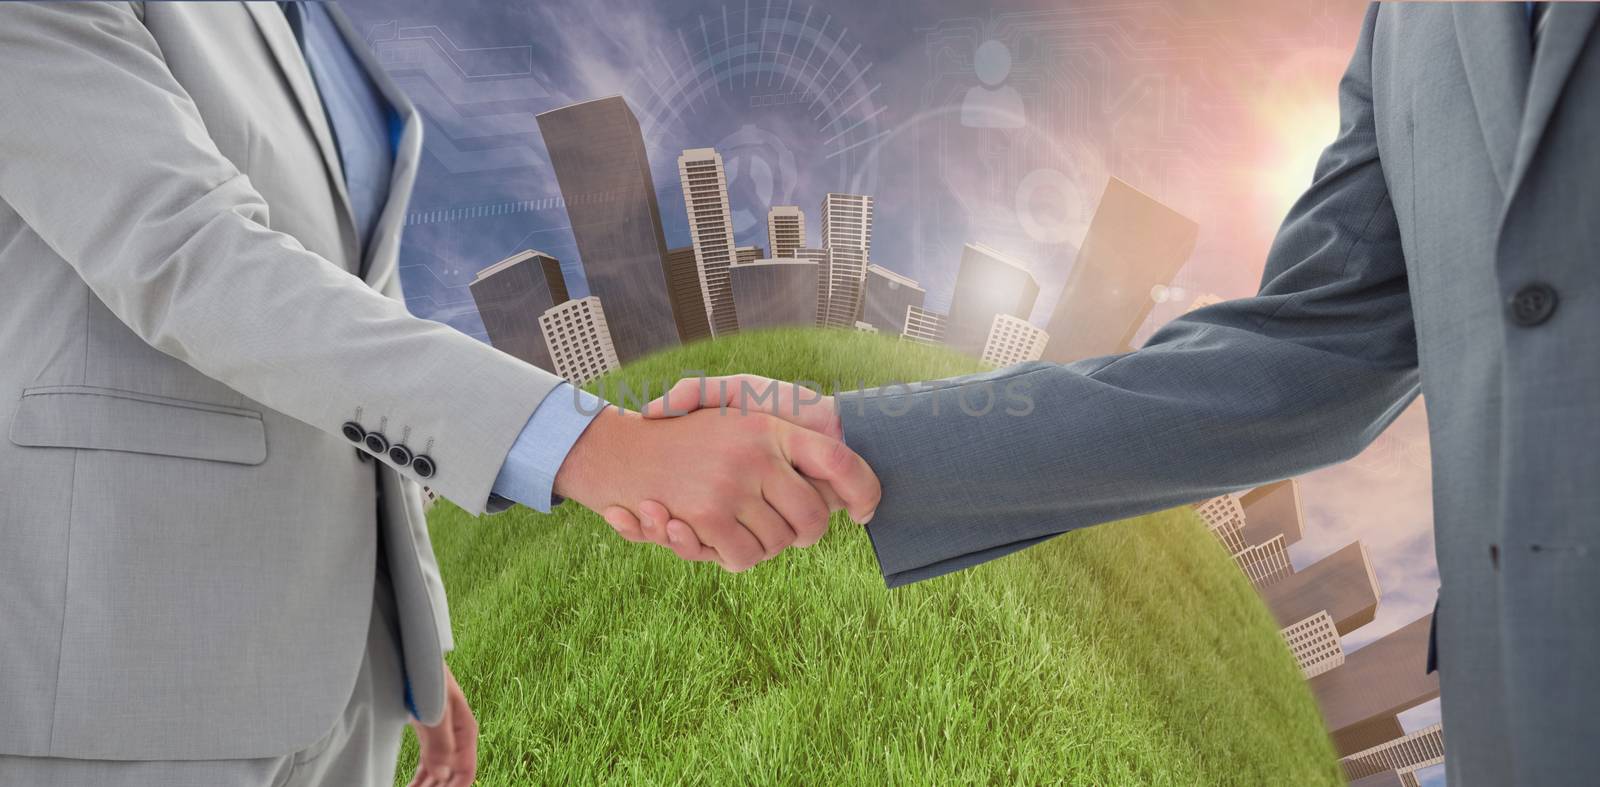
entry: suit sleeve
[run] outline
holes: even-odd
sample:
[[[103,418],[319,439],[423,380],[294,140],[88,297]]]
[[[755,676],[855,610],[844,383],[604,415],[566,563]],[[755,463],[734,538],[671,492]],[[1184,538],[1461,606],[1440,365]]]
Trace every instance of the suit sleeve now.
[[[270,227],[267,205],[246,177],[216,149],[191,99],[174,78],[134,6],[121,3],[0,3],[0,196],[87,284],[96,297],[147,343],[261,403],[334,434],[360,410],[369,429],[384,420],[392,440],[409,427],[413,448],[432,457],[437,471],[426,483],[475,514],[482,511],[501,463],[528,417],[559,379],[440,324],[416,318],[399,303]]]
[[[1258,295],[1197,310],[1166,325],[1138,351],[1063,365],[1035,363],[968,378],[840,396],[845,439],[878,471],[885,494],[868,530],[886,579],[892,587],[980,563],[1077,528],[1155,511],[1286,477],[1350,458],[1373,440],[1420,391],[1416,341],[1399,231],[1376,148],[1369,71],[1373,10],[1340,88],[1341,126],[1337,137],[1321,156],[1310,189],[1293,205],[1271,249]]]

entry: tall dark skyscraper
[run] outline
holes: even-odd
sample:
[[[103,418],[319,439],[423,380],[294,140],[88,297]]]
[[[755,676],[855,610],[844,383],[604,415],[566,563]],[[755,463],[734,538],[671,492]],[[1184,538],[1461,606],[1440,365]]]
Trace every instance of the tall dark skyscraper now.
[[[469,288],[493,346],[524,361],[551,372],[555,369],[539,325],[539,318],[542,313],[569,298],[559,261],[543,252],[525,250],[483,269],[470,284]]]
[[[1026,321],[1034,307],[1039,289],[1033,277],[1022,264],[983,244],[966,244],[963,251],[946,327],[946,340],[950,346],[976,357],[982,353],[997,314],[1008,314]]]
[[[815,322],[815,302],[811,295],[816,289],[818,265],[810,260],[786,258],[760,260],[730,266],[730,279],[741,331],[788,326],[813,326]]]
[[[667,253],[654,186],[637,118],[619,95],[561,107],[538,115],[537,120],[558,181],[590,291],[603,302],[618,357],[623,362],[677,343],[679,335],[669,297],[666,264]]]
[[[667,254],[667,277],[672,308],[681,341],[686,342],[710,338],[712,334],[707,314],[694,246],[671,248]]]
[[[924,306],[925,292],[916,281],[877,265],[869,265],[866,272],[861,320],[871,324],[881,332],[892,335],[901,333],[904,328],[908,306]]]
[[[1110,178],[1047,328],[1050,337],[1043,359],[1050,362],[1063,363],[1131,350],[1134,337],[1153,309],[1152,289],[1157,285],[1169,283],[1189,257],[1197,240],[1198,224],[1116,178]]]

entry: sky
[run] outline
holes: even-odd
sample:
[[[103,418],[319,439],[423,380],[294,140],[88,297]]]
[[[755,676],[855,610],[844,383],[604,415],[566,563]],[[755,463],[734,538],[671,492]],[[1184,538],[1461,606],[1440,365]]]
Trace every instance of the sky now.
[[[344,7],[391,75],[419,106],[427,122],[424,157],[402,252],[402,274],[411,310],[483,339],[483,329],[466,286],[478,270],[524,248],[543,250],[561,260],[574,298],[586,294],[582,268],[534,117],[540,112],[599,96],[622,95],[640,119],[669,247],[689,245],[675,158],[684,148],[714,146],[725,158],[738,243],[765,245],[765,212],[772,203],[801,205],[812,243],[818,242],[818,205],[827,191],[869,193],[877,200],[871,261],[921,281],[932,309],[948,305],[962,243],[981,242],[1024,262],[1041,287],[1033,323],[1046,324],[1108,176],[1119,178],[1199,222],[1198,246],[1169,289],[1152,293],[1153,311],[1141,339],[1204,293],[1238,298],[1255,292],[1275,229],[1337,127],[1336,86],[1354,45],[1365,4],[1343,0],[1005,2],[1001,0],[730,0],[543,0],[534,4],[489,0],[345,0]],[[1358,459],[1301,477],[1307,534],[1290,552],[1299,568],[1359,538],[1369,547],[1383,592],[1377,619],[1345,639],[1356,648],[1430,611],[1435,589],[1426,413],[1419,401]],[[1437,720],[1436,702],[1405,716],[1411,729]]]

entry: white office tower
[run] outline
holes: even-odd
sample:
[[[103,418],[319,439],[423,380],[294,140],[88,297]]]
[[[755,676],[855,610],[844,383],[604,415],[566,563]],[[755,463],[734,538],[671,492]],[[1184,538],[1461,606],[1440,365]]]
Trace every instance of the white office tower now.
[[[821,235],[823,248],[850,247],[861,249],[864,257],[870,257],[873,215],[873,197],[864,195],[829,193],[822,200],[822,215]]]
[[[829,327],[852,328],[860,316],[867,264],[866,252],[860,247],[833,246],[827,249],[827,266],[828,284],[823,325]]]
[[[1344,664],[1345,656],[1335,623],[1327,611],[1320,611],[1315,614],[1282,629],[1282,634],[1307,680]]]
[[[1007,314],[996,314],[981,356],[982,362],[996,368],[1037,360],[1041,357],[1048,340],[1047,334],[1024,319]]]
[[[794,258],[810,260],[817,264],[816,317],[815,325],[819,327],[824,325],[827,314],[828,292],[830,270],[828,250],[819,248],[799,248],[794,251]]]
[[[804,214],[798,206],[774,206],[769,211],[767,219],[768,229],[768,247],[771,258],[796,258],[796,251],[805,246],[805,235]]]
[[[870,323],[863,321],[857,321],[854,327],[856,331],[864,333],[871,333],[875,334],[879,332],[878,328]]]
[[[539,320],[557,375],[580,385],[620,366],[600,300],[593,295],[580,299],[570,300],[546,310]]]
[[[1382,773],[1396,772],[1401,776],[1401,784],[1416,783],[1415,772],[1444,762],[1445,756],[1442,725],[1435,724],[1347,756],[1340,761],[1341,769],[1352,782]]]
[[[686,149],[678,159],[680,177],[692,242],[711,329],[714,336],[736,333],[738,325],[728,270],[736,255],[723,159],[713,148]]]
[[[945,315],[912,305],[907,307],[904,325],[901,335],[903,339],[926,344],[943,344],[945,337]]]
[[[1209,531],[1221,542],[1230,555],[1237,554],[1246,548],[1242,533],[1246,523],[1244,510],[1238,499],[1232,495],[1225,494],[1193,505],[1195,511],[1205,522]]]
[[[1294,573],[1283,535],[1279,535],[1261,544],[1250,547],[1232,556],[1236,563],[1257,589],[1266,587]]]

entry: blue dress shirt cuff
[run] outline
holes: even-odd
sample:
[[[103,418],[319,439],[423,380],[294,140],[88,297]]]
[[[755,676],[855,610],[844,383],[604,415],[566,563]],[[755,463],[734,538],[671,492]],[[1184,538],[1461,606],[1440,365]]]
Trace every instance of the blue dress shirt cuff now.
[[[553,494],[554,479],[571,448],[592,421],[606,405],[605,401],[568,383],[562,383],[550,392],[535,410],[512,446],[492,488],[492,493],[543,512],[549,512],[557,501]]]

